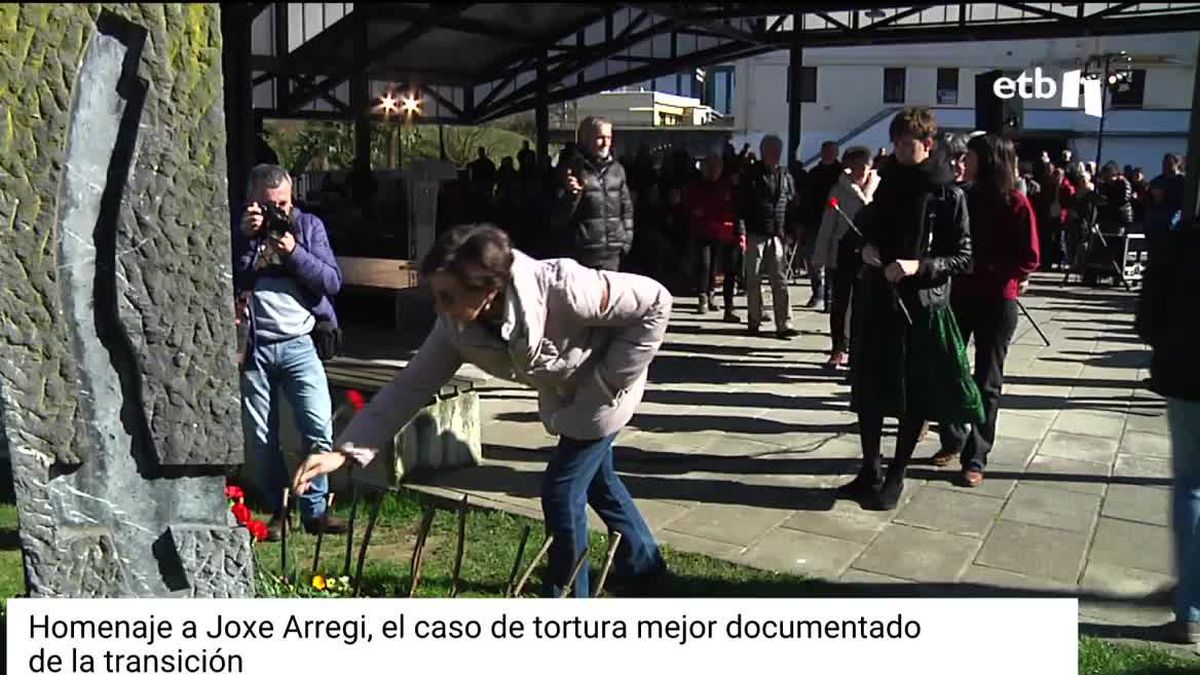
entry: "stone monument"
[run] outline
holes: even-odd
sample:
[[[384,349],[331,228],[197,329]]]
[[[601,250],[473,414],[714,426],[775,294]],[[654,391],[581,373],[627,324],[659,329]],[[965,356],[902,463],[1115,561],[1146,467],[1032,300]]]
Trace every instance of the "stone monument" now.
[[[0,200],[0,446],[11,460],[28,592],[35,596],[244,596],[254,592],[248,531],[232,526],[222,486],[229,467],[242,462],[234,331],[222,89],[220,16],[217,4],[13,4],[0,6]]]

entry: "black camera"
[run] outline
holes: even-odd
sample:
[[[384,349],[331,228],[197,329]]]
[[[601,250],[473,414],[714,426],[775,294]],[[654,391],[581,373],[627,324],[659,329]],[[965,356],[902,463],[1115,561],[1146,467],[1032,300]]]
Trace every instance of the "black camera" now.
[[[284,210],[275,204],[269,203],[262,206],[262,212],[265,228],[269,236],[277,239],[288,233],[294,234],[296,229],[295,222],[290,213]]]

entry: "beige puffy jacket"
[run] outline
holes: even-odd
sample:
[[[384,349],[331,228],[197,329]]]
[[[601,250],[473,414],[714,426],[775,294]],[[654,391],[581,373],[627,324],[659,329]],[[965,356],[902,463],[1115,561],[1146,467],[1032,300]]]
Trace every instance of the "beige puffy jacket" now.
[[[874,194],[880,183],[880,178],[876,171],[868,171],[866,190],[855,183],[847,172],[842,174],[831,189],[829,197],[838,199],[840,209],[845,214],[845,218],[826,203],[821,224],[814,247],[813,264],[818,267],[834,269],[837,264],[839,242],[850,228],[847,218],[852,221],[862,207],[871,202]]]
[[[596,439],[615,433],[630,421],[643,395],[650,363],[663,343],[672,307],[672,296],[659,282],[639,275],[593,270],[568,259],[538,261],[514,250],[512,280],[505,294],[506,319],[501,331],[503,341],[475,322],[462,327],[440,314],[430,334],[410,363],[357,414],[335,443],[363,465],[390,442],[392,435],[414,416],[466,361],[494,376],[525,384],[538,391],[540,418],[549,433],[582,440]]]

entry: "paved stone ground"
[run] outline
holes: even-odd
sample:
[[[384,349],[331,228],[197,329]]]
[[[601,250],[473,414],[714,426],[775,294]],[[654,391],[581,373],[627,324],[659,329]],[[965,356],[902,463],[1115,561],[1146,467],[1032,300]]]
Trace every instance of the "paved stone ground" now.
[[[913,595],[944,595],[964,590],[989,595],[1060,593],[1080,596],[1083,630],[1103,636],[1152,637],[1148,628],[1171,619],[1162,605],[1110,600],[1143,596],[1172,582],[1169,523],[1169,445],[1163,401],[1141,387],[1150,356],[1132,330],[1133,296],[1125,291],[1058,286],[1059,275],[1044,275],[1024,303],[1052,343],[1048,348],[1024,317],[1009,355],[997,444],[983,485],[973,490],[954,486],[955,468],[935,469],[927,460],[938,448],[935,432],[920,445],[901,506],[892,513],[866,512],[853,502],[835,500],[832,488],[852,477],[859,465],[859,444],[844,377],[827,371],[828,315],[799,307],[810,296],[807,287],[791,287],[796,325],[804,334],[790,341],[747,336],[743,327],[721,323],[719,314],[697,317],[694,298],[679,298],[667,342],[654,365],[644,405],[617,443],[617,466],[657,535],[671,546],[769,570],[787,571],[879,591],[897,583]],[[460,492],[511,511],[538,517],[538,480],[554,441],[537,422],[533,392],[493,380],[483,393],[485,465],[439,475],[426,489]]]

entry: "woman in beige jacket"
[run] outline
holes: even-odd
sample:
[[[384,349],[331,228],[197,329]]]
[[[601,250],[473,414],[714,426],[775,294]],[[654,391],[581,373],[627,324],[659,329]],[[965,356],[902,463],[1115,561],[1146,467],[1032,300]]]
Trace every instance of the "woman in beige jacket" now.
[[[339,452],[311,454],[297,471],[293,487],[302,494],[312,479],[338,469],[348,458],[365,465],[389,441],[388,437],[416,414],[466,361],[494,376],[525,384],[538,391],[539,414],[546,430],[561,437],[546,469],[542,484],[542,504],[547,530],[553,536],[543,593],[556,598],[587,544],[587,505],[591,504],[610,529],[623,534],[613,569],[618,581],[639,583],[657,578],[666,570],[656,541],[613,467],[612,444],[620,429],[630,421],[643,395],[649,366],[665,337],[673,296],[657,281],[637,275],[589,269],[569,259],[535,260],[513,249],[506,234],[493,226],[460,226],[444,234],[425,258],[420,269],[432,288],[438,317],[430,334],[409,364],[358,413],[335,444]],[[588,568],[585,564],[574,586],[575,597],[589,596]]]
[[[847,149],[842,156],[842,162],[847,168],[847,172],[841,175],[831,190],[819,230],[813,257],[814,264],[829,270],[833,291],[830,306],[830,322],[832,345],[828,366],[839,370],[848,366],[848,313],[853,286],[861,265],[861,258],[848,248],[839,255],[844,236],[851,230],[850,224],[861,208],[871,202],[880,181],[878,174],[870,168],[871,154],[868,148],[860,146]]]

